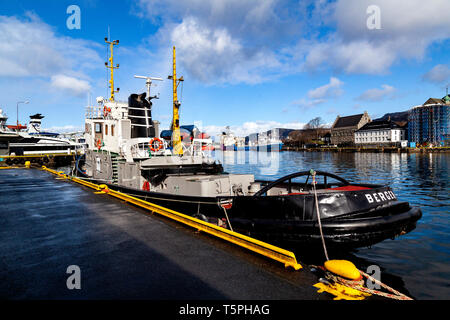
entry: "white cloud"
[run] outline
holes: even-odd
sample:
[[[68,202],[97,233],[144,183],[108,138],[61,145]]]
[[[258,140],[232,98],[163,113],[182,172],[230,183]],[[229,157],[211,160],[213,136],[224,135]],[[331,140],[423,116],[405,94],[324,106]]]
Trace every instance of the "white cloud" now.
[[[263,81],[267,75],[264,75],[262,71],[276,70],[280,65],[272,53],[267,51],[252,51],[245,49],[240,40],[232,37],[226,28],[209,28],[193,17],[188,17],[171,30],[171,38],[172,42],[182,54],[177,59],[182,62],[184,68],[195,78],[205,83],[220,83],[224,82],[233,83],[257,83]]]
[[[139,0],[137,16],[148,19],[160,25],[158,33],[150,38],[149,43],[159,43],[160,47],[168,47],[175,44],[179,53],[180,67],[184,68],[192,78],[208,84],[234,83],[259,83],[277,78],[284,73],[291,73],[295,70],[283,62],[284,56],[280,53],[285,45],[286,39],[293,39],[300,32],[297,24],[285,7],[286,0],[220,0],[212,1],[190,0],[183,1],[171,0]]]
[[[439,64],[433,67],[433,68],[423,75],[422,79],[431,82],[440,84],[444,83],[449,80],[450,76],[450,69],[447,65]]]
[[[60,89],[65,91],[70,94],[80,97],[86,96],[87,93],[90,89],[90,85],[88,81],[83,80],[61,74],[51,76],[51,87],[56,89]]]
[[[308,91],[307,95],[308,99],[303,98],[293,101],[291,104],[299,106],[303,109],[307,109],[312,108],[317,105],[327,102],[331,98],[336,98],[342,95],[343,92],[342,87],[344,84],[344,82],[335,77],[331,77],[329,83],[324,85]]]
[[[348,73],[361,74],[386,74],[394,63],[403,59],[409,59],[422,60],[425,56],[427,48],[433,43],[450,38],[450,20],[440,18],[443,12],[450,12],[450,2],[446,0],[423,1],[419,0],[400,0],[396,1],[386,0],[339,0],[334,3],[328,3],[321,18],[325,21],[332,31],[321,37],[317,37],[306,43],[307,48],[303,49],[305,57],[304,66],[306,70],[312,71],[324,66]],[[367,20],[370,16],[365,12],[370,4],[380,7],[381,29],[367,29]],[[323,2],[318,2],[314,6],[323,6]],[[305,41],[300,41],[299,46],[304,45]]]
[[[442,13],[450,11],[450,3],[446,0],[432,0],[425,2],[421,0],[398,0],[394,1],[388,0],[339,0],[336,4],[334,13],[334,17],[337,26],[337,30],[344,40],[367,39],[374,43],[379,43],[394,40],[404,41],[413,40],[414,46],[410,46],[408,50],[404,50],[404,54],[411,56],[421,55],[423,49],[422,45],[436,40],[448,38],[449,34],[450,20],[437,18],[442,17]],[[380,10],[380,22],[381,30],[367,28],[367,20],[370,15],[366,13],[367,8],[372,5],[378,6]]]
[[[308,100],[304,98],[302,98],[297,100],[296,100],[291,103],[292,105],[296,105],[302,108],[303,109],[308,109],[320,104],[324,103],[328,100],[324,99],[316,99]]]
[[[64,125],[66,126],[55,126],[47,128],[42,129],[42,131],[47,132],[68,133],[73,132],[80,132],[78,131],[84,132],[84,128],[80,126],[68,125]]]
[[[342,81],[335,77],[331,77],[329,83],[314,89],[308,91],[308,97],[312,99],[320,99],[332,97],[337,97],[341,95],[343,91],[342,91],[341,87],[342,87],[344,83]]]
[[[450,38],[450,20],[441,18],[443,12],[450,12],[450,1],[446,0],[423,1],[419,0],[338,0],[334,1],[318,0],[307,0],[299,2],[292,2],[284,0],[218,0],[214,1],[192,0],[140,0],[138,4],[139,16],[150,19],[162,26],[160,40],[170,34],[192,51],[192,55],[186,63],[187,70],[199,80],[208,83],[238,82],[255,83],[305,71],[316,71],[325,69],[352,74],[388,74],[391,66],[400,61],[409,59],[422,60],[431,44]],[[369,15],[366,11],[369,5],[378,5],[381,13],[381,29],[369,30],[366,25]],[[221,44],[225,45],[223,51],[218,50]],[[211,72],[208,78],[203,71]]]
[[[386,98],[394,98],[396,89],[393,87],[389,85],[385,84],[383,84],[381,89],[375,88],[367,90],[358,97],[356,98],[357,100],[368,101],[380,101]]]
[[[102,61],[95,50],[96,44],[88,41],[57,35],[50,26],[43,22],[34,14],[27,13],[25,18],[20,19],[16,17],[0,16],[0,77],[49,77],[57,73],[62,72],[81,75],[87,69],[100,66]]]
[[[396,58],[395,51],[394,53],[386,42],[375,47],[370,41],[365,40],[361,40],[346,42],[338,38],[334,38],[324,42],[320,42],[310,45],[310,49],[305,58],[305,62],[304,66],[307,71],[315,70],[323,65],[339,71],[343,71],[350,74],[385,74]]]
[[[216,0],[212,1],[196,0],[139,0],[136,12],[138,16],[151,20],[155,23],[163,25],[170,23],[178,23],[188,17],[192,17],[199,21],[200,24],[210,29],[215,28],[224,28],[234,37],[245,37],[246,41],[251,40],[252,44],[259,43],[261,46],[270,45],[280,39],[299,32],[295,19],[290,18],[289,12],[286,9],[287,0]]]

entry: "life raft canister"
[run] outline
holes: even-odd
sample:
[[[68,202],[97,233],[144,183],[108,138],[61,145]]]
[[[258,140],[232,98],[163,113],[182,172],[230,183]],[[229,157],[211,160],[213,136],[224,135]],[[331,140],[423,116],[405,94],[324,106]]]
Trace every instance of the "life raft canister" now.
[[[161,150],[163,146],[163,141],[161,139],[157,138],[152,138],[149,143],[149,147],[151,151],[155,152]],[[155,145],[156,143],[156,147]]]
[[[102,143],[100,139],[99,138],[96,142],[96,147],[97,145],[98,150],[100,150],[102,146]]]

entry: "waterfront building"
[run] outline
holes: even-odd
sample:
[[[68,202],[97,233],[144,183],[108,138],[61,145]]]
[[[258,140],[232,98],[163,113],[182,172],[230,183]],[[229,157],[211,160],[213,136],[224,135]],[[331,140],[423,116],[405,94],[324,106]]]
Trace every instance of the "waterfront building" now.
[[[405,141],[407,136],[406,131],[406,122],[401,123],[399,122],[394,122],[389,118],[386,120],[378,119],[366,124],[355,132],[355,144],[358,146],[400,146],[402,141]]]
[[[362,114],[360,114],[342,117],[338,116],[334,122],[331,129],[331,143],[335,145],[342,146],[351,146],[355,145],[355,132],[363,126],[371,121],[370,117],[366,111]]]
[[[435,146],[442,146],[450,144],[450,97],[448,94],[441,99],[431,98],[427,100],[424,104],[413,107],[408,114],[408,140],[422,145],[427,144],[431,144]]]

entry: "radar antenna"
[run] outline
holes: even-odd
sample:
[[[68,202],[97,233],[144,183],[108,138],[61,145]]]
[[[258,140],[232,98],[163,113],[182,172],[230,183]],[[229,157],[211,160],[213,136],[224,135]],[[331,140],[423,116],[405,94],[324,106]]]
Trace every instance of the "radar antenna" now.
[[[150,91],[152,83],[152,81],[156,80],[159,81],[163,81],[163,79],[158,77],[150,77],[144,76],[134,75],[135,78],[146,79],[147,97],[147,98],[150,103],[150,100],[154,98],[159,99],[159,94],[152,97],[150,95]]]

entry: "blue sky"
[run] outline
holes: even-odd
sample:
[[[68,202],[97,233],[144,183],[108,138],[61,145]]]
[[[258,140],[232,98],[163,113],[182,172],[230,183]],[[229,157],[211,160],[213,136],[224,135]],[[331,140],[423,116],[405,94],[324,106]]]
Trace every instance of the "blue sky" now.
[[[144,81],[132,78],[136,74],[166,78],[171,72],[171,46],[177,46],[178,75],[184,77],[181,112],[181,124],[197,123],[211,134],[216,134],[228,126],[239,136],[276,127],[300,128],[312,118],[319,116],[327,123],[332,123],[337,115],[345,116],[366,111],[374,118],[389,112],[403,111],[422,103],[430,97],[441,98],[450,79],[449,57],[450,33],[450,1],[446,0],[337,0],[333,1],[315,0],[298,1],[276,0],[134,0],[114,1],[88,0],[4,1],[0,1],[0,106],[8,115],[10,124],[16,121],[16,102],[29,98],[29,105],[20,105],[19,118],[23,124],[32,113],[45,114],[43,127],[61,131],[83,129],[85,107],[89,92],[94,102],[96,96],[107,96],[106,69],[106,47],[103,41],[109,26],[112,39],[119,39],[120,43],[115,52],[115,62],[121,64],[114,79],[121,92],[115,97],[125,101],[130,93],[145,91]],[[164,130],[169,125],[171,118],[171,82],[167,80],[151,90],[160,95],[153,108],[155,118],[161,121]],[[68,5],[77,5],[81,11],[80,29],[68,29],[66,23],[70,15],[66,13]]]

